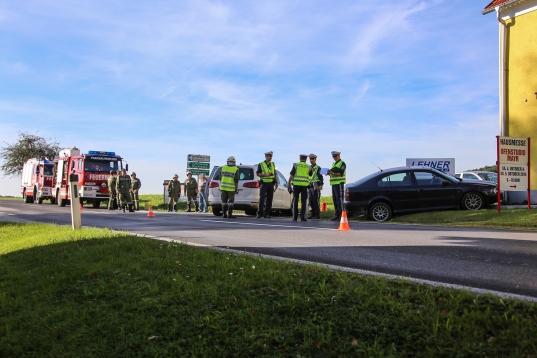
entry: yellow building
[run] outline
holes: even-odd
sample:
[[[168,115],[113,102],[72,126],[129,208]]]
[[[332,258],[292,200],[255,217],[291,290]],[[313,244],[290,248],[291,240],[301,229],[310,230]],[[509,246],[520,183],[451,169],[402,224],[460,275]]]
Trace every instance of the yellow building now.
[[[537,135],[537,0],[494,0],[483,10],[483,14],[494,13],[499,24],[499,29],[500,97],[500,136],[527,137],[531,138],[531,164],[530,171],[531,203],[537,203],[537,163]],[[527,200],[527,193],[521,192],[508,192],[508,203],[521,203]]]

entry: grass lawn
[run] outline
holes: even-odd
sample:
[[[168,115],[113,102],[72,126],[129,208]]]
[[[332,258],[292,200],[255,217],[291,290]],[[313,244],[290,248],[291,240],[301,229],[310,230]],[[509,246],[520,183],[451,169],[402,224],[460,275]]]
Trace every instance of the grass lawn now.
[[[419,213],[404,215],[396,215],[391,222],[399,223],[435,225],[450,226],[490,228],[499,229],[499,228],[512,229],[537,230],[537,209],[517,209],[503,210],[498,215],[497,208],[474,211],[462,210],[439,211]]]
[[[42,224],[0,223],[0,357],[202,357],[207,356],[224,357],[352,357],[356,356],[439,357],[537,357],[537,304],[502,299],[495,297],[333,271],[321,267],[301,265],[146,239],[100,229],[73,231],[68,227]]]

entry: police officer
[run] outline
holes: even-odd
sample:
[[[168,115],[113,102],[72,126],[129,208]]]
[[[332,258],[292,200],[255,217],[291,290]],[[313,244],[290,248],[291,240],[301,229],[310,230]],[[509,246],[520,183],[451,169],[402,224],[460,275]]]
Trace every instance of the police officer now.
[[[131,198],[133,201],[134,210],[139,210],[139,190],[141,187],[141,183],[140,179],[138,179],[135,172],[134,171],[131,175],[131,191],[130,189]]]
[[[125,212],[126,205],[128,205],[129,212],[135,212],[132,208],[132,204],[130,196],[131,181],[129,177],[126,173],[126,170],[123,169],[120,175],[117,180],[117,193],[119,194],[119,198],[120,206],[123,212]]]
[[[319,201],[322,188],[324,184],[323,176],[320,174],[321,166],[317,165],[316,160],[317,156],[314,154],[310,154],[309,157],[312,170],[310,177],[310,186],[308,190],[309,198],[309,203],[311,207],[311,213],[308,217],[308,219],[320,219],[320,208]]]
[[[340,220],[342,214],[343,208],[343,202],[342,204],[344,186],[346,182],[346,166],[345,162],[341,160],[340,156],[340,152],[336,151],[332,151],[331,153],[334,160],[331,169],[327,172],[330,177],[330,184],[332,187],[332,196],[334,204],[335,210],[335,216],[329,220],[334,221]]]
[[[168,187],[168,196],[169,198],[167,211],[169,212],[173,212],[174,210],[174,205],[178,203],[180,195],[181,189],[181,184],[178,180],[179,175],[175,174],[172,180],[169,182]]]
[[[307,207],[307,200],[308,188],[310,184],[310,180],[309,179],[312,171],[310,165],[307,164],[306,161],[308,157],[306,154],[300,154],[300,162],[294,163],[290,174],[289,181],[293,186],[293,221],[297,221],[298,215],[298,200],[300,195],[301,201],[301,210],[300,215],[301,221],[307,221],[305,216]]]
[[[239,172],[236,163],[235,157],[231,156],[227,158],[227,164],[221,168],[221,184],[220,184],[222,208],[223,214],[223,218],[235,218],[237,217],[232,215],[233,211],[234,202],[235,194],[238,193]]]
[[[117,181],[116,172],[115,170],[110,170],[110,174],[108,178],[108,189],[109,193],[108,210],[114,210],[117,206],[116,199],[117,201],[116,192],[116,185]]]
[[[273,151],[265,152],[265,161],[259,163],[256,173],[260,178],[260,196],[258,206],[257,218],[265,217],[266,218],[271,218],[270,214],[271,212],[274,193],[278,186],[278,179],[276,173],[275,165],[272,161]]]
[[[197,212],[199,211],[198,200],[197,202],[198,185],[197,181],[192,176],[192,174],[189,170],[187,173],[187,178],[184,183],[184,194],[187,198],[188,203],[188,207],[187,212],[191,212],[192,202],[196,203],[195,204],[195,211]]]

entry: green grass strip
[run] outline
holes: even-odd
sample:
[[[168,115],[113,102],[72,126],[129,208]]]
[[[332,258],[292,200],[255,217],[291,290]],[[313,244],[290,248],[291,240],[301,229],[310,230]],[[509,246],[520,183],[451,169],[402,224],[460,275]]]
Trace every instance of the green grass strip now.
[[[535,356],[537,349],[537,305],[490,296],[328,270],[322,267],[301,265],[153,240],[97,229],[84,229],[76,232],[67,227],[44,224],[0,223],[0,357],[254,357],[353,357],[357,356],[396,357],[522,357]]]

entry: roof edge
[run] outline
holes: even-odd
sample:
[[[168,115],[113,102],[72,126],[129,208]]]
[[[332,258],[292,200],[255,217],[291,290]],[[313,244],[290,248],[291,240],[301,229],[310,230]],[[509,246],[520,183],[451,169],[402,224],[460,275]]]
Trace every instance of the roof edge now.
[[[494,12],[496,7],[499,7],[500,9],[514,4],[518,2],[522,2],[525,0],[509,0],[497,6],[490,6],[492,3],[487,6],[482,12],[483,15],[485,15],[489,13]]]

